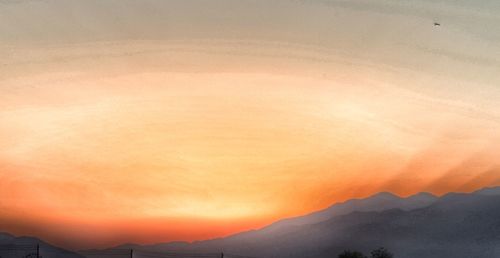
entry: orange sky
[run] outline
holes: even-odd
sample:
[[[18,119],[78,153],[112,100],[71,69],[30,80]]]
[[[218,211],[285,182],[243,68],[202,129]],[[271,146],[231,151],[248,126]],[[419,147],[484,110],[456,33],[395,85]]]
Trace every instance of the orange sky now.
[[[24,27],[15,30],[8,26],[0,27],[0,35],[12,35],[0,45],[1,64],[0,81],[0,231],[41,236],[51,242],[72,248],[104,247],[125,242],[150,243],[175,240],[199,240],[261,227],[280,218],[304,214],[353,197],[364,197],[380,191],[391,191],[404,196],[423,191],[441,194],[451,191],[470,191],[482,187],[500,184],[500,164],[497,147],[500,143],[499,79],[495,72],[498,67],[498,47],[477,35],[464,32],[460,24],[435,34],[427,16],[419,13],[395,17],[387,13],[343,7],[336,17],[329,15],[340,10],[283,1],[269,13],[249,12],[248,16],[238,16],[231,12],[218,13],[230,20],[203,22],[204,15],[199,20],[173,15],[171,24],[181,24],[167,37],[160,32],[161,24],[153,18],[144,18],[137,26],[151,29],[140,35],[133,25],[118,30],[112,22],[98,16],[98,26],[82,17],[69,23],[83,28],[75,31],[48,26],[44,35],[33,21],[17,13],[32,5],[44,5],[40,12],[53,12],[65,3],[28,2],[15,4],[1,3],[9,13],[0,18],[2,24],[22,19]],[[323,24],[344,24],[355,16],[380,30],[373,34],[355,25],[349,30]],[[143,10],[139,8],[136,17],[123,8],[116,15],[122,22],[136,19]],[[446,18],[450,21],[466,10],[455,6]],[[394,36],[410,27],[414,33],[406,37]],[[106,30],[110,32],[110,38],[91,38]],[[257,21],[273,23],[277,28],[262,27]],[[250,28],[247,35],[237,34],[238,28]],[[167,9],[159,2],[151,1],[161,12]],[[246,8],[229,5],[237,14]],[[77,7],[85,12],[94,8],[90,5]],[[278,30],[284,24],[294,24],[293,28]],[[403,17],[406,23],[389,26]],[[303,20],[299,27],[290,16]],[[220,11],[204,13],[211,18]],[[63,37],[48,36],[59,31]],[[206,39],[207,32],[218,35]]]

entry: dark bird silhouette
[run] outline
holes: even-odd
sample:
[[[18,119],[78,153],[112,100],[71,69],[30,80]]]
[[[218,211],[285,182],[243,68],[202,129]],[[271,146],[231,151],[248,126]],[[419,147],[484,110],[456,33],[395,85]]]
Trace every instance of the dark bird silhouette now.
[[[441,24],[437,22],[434,22],[434,26],[441,26]]]

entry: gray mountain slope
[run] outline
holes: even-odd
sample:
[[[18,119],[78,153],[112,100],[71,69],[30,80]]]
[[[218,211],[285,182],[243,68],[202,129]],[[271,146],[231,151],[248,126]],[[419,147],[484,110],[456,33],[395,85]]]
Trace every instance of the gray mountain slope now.
[[[401,198],[391,193],[382,192],[365,199],[354,199],[338,204],[333,205],[326,209],[303,216],[281,220],[265,228],[266,230],[284,227],[285,226],[294,225],[296,226],[317,223],[333,218],[335,216],[344,215],[356,211],[381,211],[391,209],[395,209],[410,210],[427,206],[433,203],[438,198],[433,195],[428,193],[421,193],[405,198]]]
[[[412,209],[410,204],[395,208],[390,208],[392,204],[376,210],[366,211],[368,205],[347,214],[340,214],[318,223],[287,226],[278,230],[271,230],[267,227],[260,231],[247,232],[224,238],[179,245],[161,244],[140,248],[158,251],[211,252],[225,252],[242,254],[260,257],[320,257],[334,257],[344,249],[354,249],[366,252],[381,246],[387,247],[399,257],[409,258],[424,257],[430,258],[500,257],[500,195],[493,194],[494,190],[489,190],[487,195],[480,191],[468,194],[450,193],[432,201],[428,206]],[[384,193],[364,200],[374,199],[378,202],[382,196],[388,200],[395,200],[399,197]],[[401,199],[410,203],[416,200],[426,199],[429,197],[425,194],[411,198]],[[311,216],[318,216],[314,212]]]
[[[474,257],[481,258],[500,257],[500,188],[485,188],[472,193],[450,193],[438,198],[424,192],[404,199],[389,193],[381,193],[365,199],[353,200],[334,205],[324,210],[300,217],[280,221],[262,229],[238,234],[229,237],[191,243],[178,242],[150,245],[125,244],[106,250],[129,249],[151,251],[168,251],[198,253],[212,253],[223,252],[257,257],[282,258],[314,257],[319,258],[336,257],[342,250],[349,249],[359,250],[366,253],[370,250],[383,246],[389,249],[399,258],[415,258],[419,257],[436,258],[457,258]],[[24,245],[35,246],[39,243],[42,257],[69,258],[81,258],[82,256],[51,245],[32,237],[18,237],[5,233],[0,233],[0,246]],[[19,253],[0,252],[2,258],[24,257],[35,249],[31,248],[19,257]],[[128,257],[128,253],[119,257]],[[141,258],[138,251],[136,257]]]
[[[486,195],[500,195],[500,187],[487,187],[474,192],[475,194]]]
[[[36,257],[36,246],[39,245],[40,247],[40,257],[57,258],[83,258],[83,257],[73,252],[54,246],[34,237],[23,236],[17,237],[13,235],[8,233],[0,232],[0,257],[7,258]]]
[[[337,216],[345,215],[357,211],[380,211],[392,209],[411,210],[427,206],[436,201],[437,197],[428,193],[419,193],[406,198],[401,198],[391,193],[383,192],[364,199],[352,199],[341,203],[335,204],[325,209],[302,216],[284,219],[271,224],[259,230],[253,230],[240,233],[230,236],[231,241],[248,241],[252,242],[256,239],[271,239],[281,235],[293,232],[301,226],[313,224],[325,221],[333,218]],[[171,243],[150,245],[146,247],[149,250],[157,251],[174,250],[181,250],[190,249],[190,244],[176,242],[178,243]]]

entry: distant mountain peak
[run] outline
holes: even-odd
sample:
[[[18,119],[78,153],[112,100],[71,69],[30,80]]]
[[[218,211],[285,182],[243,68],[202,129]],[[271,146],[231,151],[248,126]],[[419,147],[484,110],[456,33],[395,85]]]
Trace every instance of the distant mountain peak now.
[[[427,192],[420,192],[413,195],[407,197],[406,199],[421,200],[437,199],[438,197],[435,195],[431,193]]]
[[[232,253],[238,253],[256,257],[296,258],[305,257],[313,257],[324,258],[333,257],[347,248],[355,248],[359,250],[369,250],[375,246],[386,246],[400,257],[427,257],[431,258],[450,257],[464,258],[473,257],[500,257],[496,247],[500,242],[498,234],[498,216],[500,216],[500,207],[494,204],[500,203],[500,195],[494,195],[500,188],[488,188],[472,193],[449,193],[441,197],[425,192],[417,193],[405,198],[386,192],[379,193],[363,199],[353,199],[304,216],[282,220],[262,229],[245,232],[230,236],[206,241],[198,241],[180,246],[176,246],[169,243],[141,247],[146,251],[195,252],[216,252],[223,250]],[[316,256],[309,256],[312,252]]]
[[[394,199],[398,199],[402,198],[390,192],[380,192],[378,193],[373,195],[368,198],[388,198]]]
[[[497,187],[486,187],[481,189],[474,192],[473,192],[474,194],[485,195],[500,195],[500,186],[495,186]]]
[[[20,249],[15,249],[15,247],[11,247],[12,249],[0,249],[0,257],[9,258],[26,257],[26,254],[19,256],[21,252],[32,252],[39,246],[40,253],[40,257],[63,258],[85,258],[78,254],[73,252],[50,244],[36,237],[30,236],[17,236],[4,232],[0,232],[0,245],[19,246],[25,246]]]
[[[14,238],[15,236],[9,233],[5,232],[0,232],[0,236],[2,236]]]

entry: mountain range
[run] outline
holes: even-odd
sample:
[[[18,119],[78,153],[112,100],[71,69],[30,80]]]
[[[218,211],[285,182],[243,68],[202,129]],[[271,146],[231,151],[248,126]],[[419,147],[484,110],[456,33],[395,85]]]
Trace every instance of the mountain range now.
[[[405,258],[425,257],[430,258],[448,258],[474,257],[481,258],[500,257],[500,187],[486,188],[470,193],[451,193],[438,197],[428,193],[420,193],[406,198],[402,198],[387,192],[380,193],[364,199],[354,199],[333,205],[323,210],[302,216],[280,220],[261,229],[244,232],[226,237],[190,243],[184,242],[162,243],[151,245],[126,244],[99,251],[108,252],[126,249],[149,252],[208,253],[225,252],[257,257],[276,258],[336,257],[342,251],[348,249],[365,252],[380,247],[386,247],[398,257]],[[0,237],[0,244],[38,242],[35,238],[16,237],[3,233]],[[59,252],[59,257],[82,258],[77,254],[40,242],[47,248]]]
[[[39,254],[41,258],[85,258],[75,252],[74,252],[52,245],[41,240],[35,237],[22,236],[18,237],[4,232],[0,232],[0,258],[17,258],[32,257],[36,258],[37,251],[37,247],[39,247]]]

